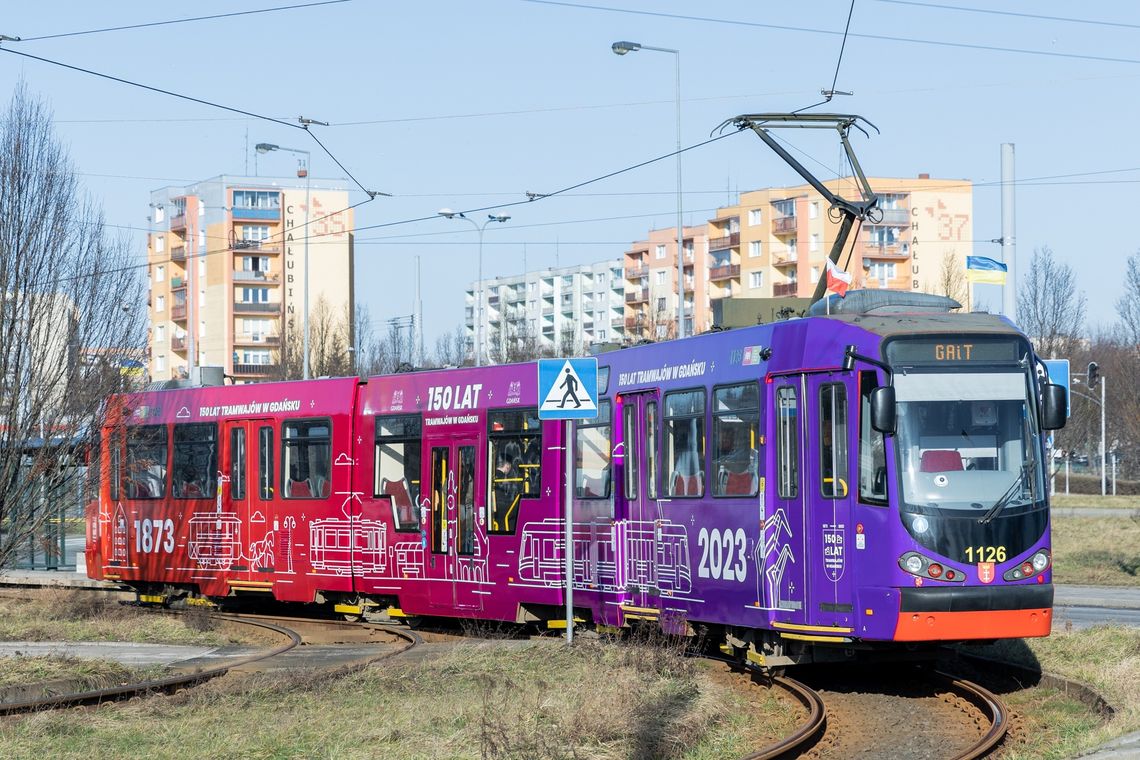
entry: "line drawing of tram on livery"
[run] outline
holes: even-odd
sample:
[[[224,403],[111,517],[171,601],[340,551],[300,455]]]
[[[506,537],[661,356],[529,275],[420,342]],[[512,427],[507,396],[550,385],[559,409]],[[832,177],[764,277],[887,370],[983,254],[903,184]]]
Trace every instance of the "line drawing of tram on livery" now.
[[[761,663],[775,666],[916,644],[1048,635],[1053,591],[1043,432],[1064,423],[1064,389],[1051,384],[1025,337],[1001,317],[983,314],[899,313],[878,303],[860,312],[858,290],[839,312],[614,351],[600,356],[598,416],[572,423],[573,461],[567,464],[561,423],[538,421],[536,364],[433,370],[387,376],[153,391],[117,397],[103,432],[101,498],[89,508],[89,574],[130,584],[148,602],[257,595],[396,617],[439,616],[563,626],[563,477],[572,478],[575,617],[594,626],[656,625],[675,634],[705,633]]]

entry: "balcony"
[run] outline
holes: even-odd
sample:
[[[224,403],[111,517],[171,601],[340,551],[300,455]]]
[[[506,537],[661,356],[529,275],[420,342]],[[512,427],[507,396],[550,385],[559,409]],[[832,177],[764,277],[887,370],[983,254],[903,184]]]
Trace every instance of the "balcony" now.
[[[625,278],[631,280],[637,280],[648,276],[648,267],[644,266],[634,267],[625,269]]]
[[[268,208],[234,207],[231,212],[233,219],[254,220],[280,220],[281,216],[281,207]]]
[[[236,314],[279,314],[281,309],[281,303],[251,302],[235,301],[233,311]]]
[[[900,244],[882,245],[871,243],[867,243],[864,247],[862,255],[868,258],[877,258],[892,259],[896,260],[909,258],[909,251],[904,251]]]
[[[175,336],[171,338],[170,344],[173,351],[181,352],[185,352],[187,344],[186,336]]]
[[[911,212],[907,209],[900,209],[895,208],[891,209],[881,209],[883,215],[880,223],[892,226],[909,226],[911,222]]]
[[[626,292],[626,303],[639,303],[648,301],[648,288],[643,288],[630,292]]]
[[[796,297],[798,290],[798,283],[794,282],[783,284],[777,284],[773,286],[773,293],[774,297]]]
[[[709,277],[710,281],[724,280],[739,277],[740,273],[740,265],[723,265],[709,269]]]
[[[782,216],[773,220],[772,228],[775,235],[786,235],[795,234],[797,229],[797,218],[794,216]]]
[[[798,261],[798,252],[786,252],[786,253],[774,256],[772,259],[772,264],[777,267],[782,266],[795,266]]]
[[[172,289],[179,289],[184,287],[184,281],[182,277],[178,276],[170,277],[170,285]]]
[[[713,238],[709,240],[709,249],[710,251],[727,249],[733,247],[739,246],[740,242],[740,232],[735,232],[723,237]]]
[[[172,319],[176,321],[185,321],[187,316],[187,308],[185,304],[171,306],[171,313]]]
[[[275,283],[279,280],[279,273],[269,273],[261,271],[233,271],[233,282],[252,282]]]
[[[246,376],[265,376],[277,370],[277,364],[249,364],[234,362],[232,365],[232,374]]]
[[[173,262],[186,262],[186,249],[184,245],[170,248],[170,260]]]
[[[234,336],[234,345],[280,346],[280,336],[274,335],[250,334],[243,335],[239,334]]]
[[[173,230],[186,229],[186,216],[184,212],[170,217],[170,229]]]

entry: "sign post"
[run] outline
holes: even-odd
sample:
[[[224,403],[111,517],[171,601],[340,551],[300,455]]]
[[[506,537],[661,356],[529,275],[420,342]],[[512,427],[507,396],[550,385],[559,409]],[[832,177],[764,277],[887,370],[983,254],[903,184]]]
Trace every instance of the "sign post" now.
[[[564,539],[565,607],[566,643],[573,644],[573,591],[574,563],[573,540],[573,485],[574,463],[572,419],[591,419],[598,415],[597,380],[597,358],[568,359],[538,360],[539,419],[563,420],[563,436],[565,456],[565,476],[563,502],[564,514]]]

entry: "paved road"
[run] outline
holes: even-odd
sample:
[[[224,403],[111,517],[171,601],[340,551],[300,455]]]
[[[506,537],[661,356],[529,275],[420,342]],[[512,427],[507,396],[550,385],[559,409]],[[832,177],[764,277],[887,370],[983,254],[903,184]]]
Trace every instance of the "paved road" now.
[[[1140,514],[1140,504],[1135,508],[1076,507],[1054,507],[1051,511],[1052,517],[1079,518],[1108,517],[1118,517],[1124,519],[1132,519],[1135,515]]]
[[[51,642],[8,641],[0,643],[0,657],[24,656],[29,657],[69,657],[83,659],[95,659],[112,660],[128,666],[141,667],[156,665],[167,665],[177,662],[206,656],[217,649],[212,647],[167,645],[163,644],[116,642]]]

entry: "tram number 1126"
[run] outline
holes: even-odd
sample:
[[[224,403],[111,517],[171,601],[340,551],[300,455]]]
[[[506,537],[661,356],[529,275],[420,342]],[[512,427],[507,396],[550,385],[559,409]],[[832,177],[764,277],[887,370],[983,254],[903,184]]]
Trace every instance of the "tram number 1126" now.
[[[716,529],[710,530],[702,528],[698,535],[698,542],[701,552],[701,557],[698,569],[698,577],[711,578],[729,581],[745,582],[747,575],[746,552],[747,540],[745,532],[741,527],[735,530],[727,529],[723,531]]]
[[[172,519],[160,519],[152,520],[148,518],[134,521],[135,549],[137,553],[156,553],[160,552],[171,553],[174,549],[174,525]]]

